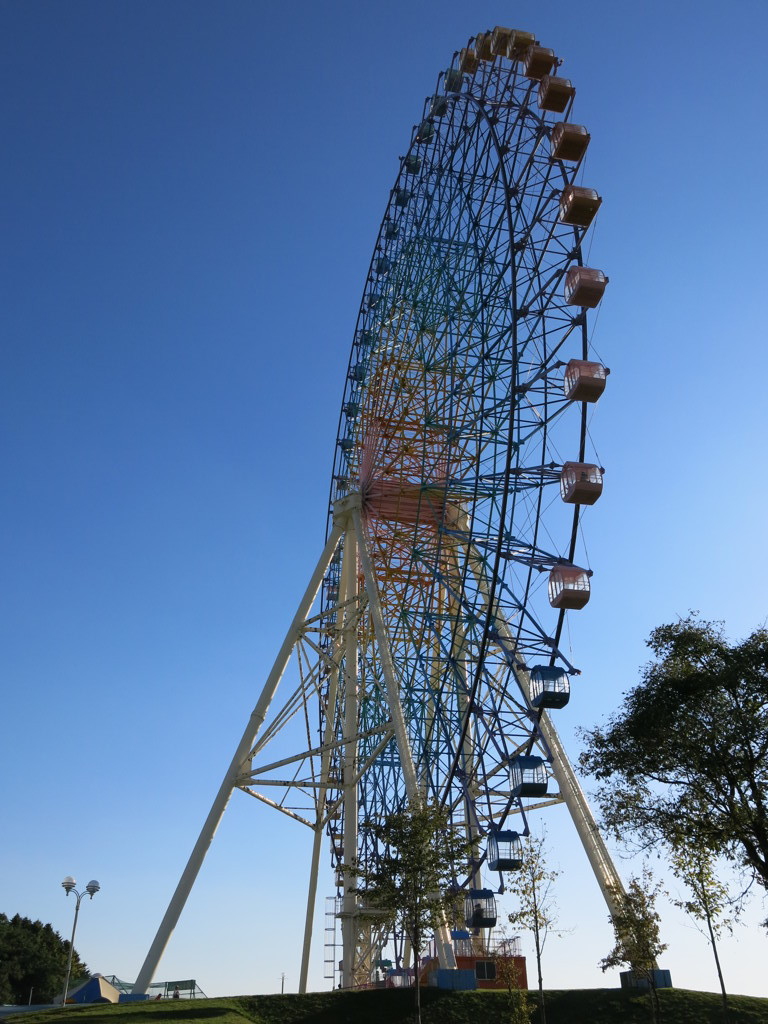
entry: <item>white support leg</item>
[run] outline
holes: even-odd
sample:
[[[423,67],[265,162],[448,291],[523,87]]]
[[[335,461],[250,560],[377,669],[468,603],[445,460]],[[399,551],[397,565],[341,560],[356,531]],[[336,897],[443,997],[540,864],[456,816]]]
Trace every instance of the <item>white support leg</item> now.
[[[313,847],[311,860],[304,933],[298,990],[300,994],[306,993],[307,987],[309,963],[316,897],[320,855],[321,851],[323,834],[319,819],[314,830]],[[317,819],[321,817],[320,812]]]
[[[185,904],[244,764],[252,748],[283,674],[329,565],[342,533],[341,527],[334,524],[333,528],[290,626],[274,664],[251,716],[185,868],[132,990],[135,993],[146,993],[160,960]]]
[[[328,778],[330,759],[330,746],[334,733],[334,719],[338,688],[338,668],[332,671],[329,683],[324,741],[324,748],[321,758],[320,778],[322,784],[318,790],[316,815],[310,871],[301,964],[300,968],[299,993],[304,994],[307,988],[308,975],[320,856],[323,836],[322,825],[327,788],[325,784]],[[334,662],[338,656],[338,650],[334,649]],[[340,602],[344,599],[344,595],[340,594]]]
[[[611,916],[617,914],[620,909],[616,902],[615,895],[624,893],[623,884],[600,832],[585,795],[580,785],[557,732],[545,711],[540,723],[543,736],[550,749],[553,760],[553,770],[564,801],[569,811]]]
[[[359,553],[368,599],[368,605],[373,623],[382,671],[384,676],[386,693],[403,774],[408,801],[416,807],[423,806],[423,798],[419,787],[401,704],[390,646],[379,599],[378,586],[374,575],[361,520],[359,504],[351,509],[358,542]],[[442,967],[457,967],[448,927],[445,921],[435,932],[439,962]]]
[[[358,857],[358,790],[356,781],[358,757],[357,741],[358,725],[358,686],[357,601],[346,606],[343,630],[345,655],[344,690],[344,740],[343,789],[344,797],[343,871],[342,934],[342,987],[346,989],[354,986],[358,944],[357,939],[359,924],[356,914],[358,905],[352,868]],[[350,522],[346,534],[342,569],[346,595],[357,597],[357,569],[358,555],[357,534],[354,522]]]
[[[585,795],[574,772],[558,734],[548,714],[544,712],[541,717],[540,724],[541,733],[552,755],[552,768],[563,799],[568,809],[609,911],[613,916],[618,910],[614,894],[624,892],[623,883],[604,842]],[[515,640],[507,622],[494,608],[492,614],[495,629],[515,653],[520,666],[516,674],[527,699],[530,700],[530,676],[517,649]],[[486,605],[490,607],[490,593],[483,574],[482,561],[479,556],[470,559],[475,578]]]
[[[362,528],[359,504],[352,511],[354,526],[358,538],[359,552],[368,598],[368,605],[374,628],[382,671],[384,678],[386,695],[402,769],[407,797],[410,803],[417,807],[423,803],[419,788],[399,694],[399,689],[392,659],[391,651],[380,603],[377,582],[374,575],[365,537]]]

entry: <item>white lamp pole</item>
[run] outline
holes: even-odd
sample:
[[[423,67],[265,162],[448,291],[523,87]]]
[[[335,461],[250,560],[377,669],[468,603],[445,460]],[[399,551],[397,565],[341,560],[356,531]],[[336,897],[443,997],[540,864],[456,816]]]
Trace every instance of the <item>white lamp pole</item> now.
[[[65,888],[67,895],[73,891],[76,897],[76,902],[73,926],[69,952],[66,976],[63,994],[62,1006],[66,1006],[71,970],[74,947],[75,936],[78,918],[80,903],[83,896],[88,893],[91,899],[100,889],[99,881],[93,880],[88,883],[84,891],[80,893],[75,889],[76,881],[73,877],[67,875],[60,885]]]

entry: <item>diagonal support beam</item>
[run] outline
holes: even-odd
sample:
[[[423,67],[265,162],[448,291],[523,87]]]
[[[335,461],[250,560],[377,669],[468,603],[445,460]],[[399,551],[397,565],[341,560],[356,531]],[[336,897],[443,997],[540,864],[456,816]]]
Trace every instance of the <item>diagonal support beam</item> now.
[[[409,801],[416,807],[422,804],[422,796],[419,788],[399,692],[389,640],[380,603],[377,581],[375,577],[361,521],[360,508],[359,504],[352,508],[352,516],[358,541],[359,555],[368,596],[370,614],[372,619],[385,686],[385,690],[403,775],[406,793]]]
[[[406,792],[409,802],[418,807],[423,804],[399,694],[399,689],[393,663],[390,645],[379,598],[378,585],[373,569],[362,524],[359,495],[355,495],[357,502],[351,505],[351,512],[358,541],[358,548],[378,649],[380,662],[385,681],[386,695],[402,769]],[[440,967],[457,967],[448,927],[445,920],[435,931]]]
[[[568,809],[610,914],[614,916],[618,911],[615,894],[624,892],[623,883],[603,839],[588,802],[574,771],[556,729],[547,712],[542,712],[539,724],[542,736],[550,751],[552,759],[552,769],[563,799]],[[514,673],[526,699],[530,702],[530,675],[517,648],[516,641],[507,621],[496,609],[492,609],[492,619],[499,636],[514,652],[519,664]],[[481,556],[477,554],[469,560],[486,608],[490,608],[490,590],[484,576]]]
[[[146,992],[182,911],[239,777],[243,772],[243,764],[253,747],[270,705],[315,599],[342,534],[342,526],[334,525],[286,635],[282,645],[253,711],[185,868],[132,990],[134,994]]]

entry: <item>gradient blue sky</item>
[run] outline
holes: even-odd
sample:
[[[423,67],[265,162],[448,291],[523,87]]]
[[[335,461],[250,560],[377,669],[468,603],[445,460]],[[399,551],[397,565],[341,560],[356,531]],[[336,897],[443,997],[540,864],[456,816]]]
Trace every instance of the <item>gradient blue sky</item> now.
[[[591,429],[605,473],[605,495],[585,521],[594,597],[570,625],[571,659],[583,669],[572,704],[557,718],[572,755],[578,751],[575,729],[597,723],[636,679],[649,629],[695,607],[741,637],[766,619],[765,472],[765,85],[759,49],[768,32],[765,0],[565,3],[349,2],[271,4],[254,0],[5,0],[0,5],[2,267],[2,498],[0,652],[2,687],[0,910],[44,919],[68,935],[73,907],[58,885],[65,874],[101,880],[103,890],[81,915],[77,947],[93,970],[135,976],[322,544],[338,407],[365,271],[400,155],[439,71],[468,36],[498,23],[531,30],[560,55],[577,88],[576,113],[593,135],[584,181],[604,195],[590,256],[612,279],[592,336],[612,374]],[[310,833],[236,793],[157,976],[196,977],[207,994],[271,991],[296,988]],[[619,984],[596,969],[611,940],[604,909],[563,806],[546,816],[561,878],[561,919],[570,934],[548,946],[545,981],[554,987]],[[665,911],[666,965],[680,987],[716,987],[707,944],[676,911]],[[731,990],[766,995],[760,900],[722,952]],[[321,899],[310,984],[324,987]]]

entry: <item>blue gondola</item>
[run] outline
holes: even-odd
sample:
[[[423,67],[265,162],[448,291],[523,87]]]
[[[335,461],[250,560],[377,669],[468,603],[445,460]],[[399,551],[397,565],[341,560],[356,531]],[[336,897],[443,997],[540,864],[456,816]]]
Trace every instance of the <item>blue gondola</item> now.
[[[474,929],[495,927],[497,919],[496,901],[492,891],[487,889],[474,889],[468,891],[465,897],[465,918],[467,927]]]
[[[568,703],[570,695],[570,683],[568,674],[560,667],[538,665],[533,667],[530,674],[531,686],[531,704],[537,708],[562,708]]]
[[[510,786],[513,797],[531,797],[547,795],[548,780],[543,759],[536,756],[524,756],[520,755],[510,765]]]
[[[447,98],[444,96],[437,95],[432,98],[430,107],[430,111],[433,116],[442,117],[447,113],[448,107]]]
[[[508,871],[521,869],[523,862],[520,835],[515,831],[496,831],[489,834],[487,845],[487,865],[491,871]]]
[[[457,69],[448,69],[445,74],[444,84],[446,89],[452,92],[460,92],[463,85],[463,74]]]
[[[418,143],[427,143],[432,139],[435,133],[435,129],[430,120],[426,119],[419,124],[415,140]]]

